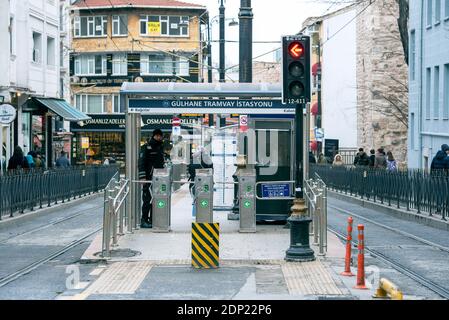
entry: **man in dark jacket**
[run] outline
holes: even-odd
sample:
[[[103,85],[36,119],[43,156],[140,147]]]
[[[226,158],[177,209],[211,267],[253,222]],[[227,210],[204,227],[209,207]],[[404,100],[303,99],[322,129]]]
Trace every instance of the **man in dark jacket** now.
[[[438,169],[439,170],[445,170],[447,173],[449,170],[449,147],[447,144],[443,144],[440,151],[438,151],[436,155],[433,159],[431,165],[431,172],[436,173]]]
[[[354,165],[357,166],[368,166],[369,164],[369,158],[363,148],[359,148],[359,152],[357,153],[355,158],[354,161]]]
[[[148,181],[152,181],[153,171],[155,169],[159,169],[164,168],[164,161],[163,144],[162,140],[163,136],[161,129],[157,129],[153,131],[152,137],[141,149],[141,155],[140,153],[141,161],[139,170],[140,172],[140,178],[144,177]],[[142,197],[143,201],[142,209],[141,228],[152,228],[152,215],[151,201],[152,199],[150,191],[150,184],[144,184]]]

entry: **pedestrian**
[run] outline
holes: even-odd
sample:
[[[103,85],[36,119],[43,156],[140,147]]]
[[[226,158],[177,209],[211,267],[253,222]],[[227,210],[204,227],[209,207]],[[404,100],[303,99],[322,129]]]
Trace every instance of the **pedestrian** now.
[[[444,170],[446,173],[449,172],[449,147],[446,143],[441,146],[441,150],[439,150],[433,159],[431,165],[431,173],[436,174],[434,173],[442,172],[439,170]]]
[[[375,160],[374,167],[377,168],[386,169],[387,167],[387,161],[385,153],[383,148],[379,148],[377,151],[377,153],[375,155]]]
[[[316,159],[312,152],[310,150],[309,153],[309,163],[312,164],[312,163],[315,164],[317,163]]]
[[[374,167],[375,163],[375,150],[373,149],[370,150],[369,163],[369,167]]]
[[[344,166],[344,162],[342,161],[342,157],[341,155],[337,153],[334,158],[333,165],[334,166]]]
[[[318,164],[328,164],[328,160],[326,158],[323,153],[320,153],[318,159]]]
[[[398,170],[397,167],[397,163],[391,151],[388,151],[387,154],[387,170],[390,172],[394,172]]]
[[[42,162],[37,152],[35,151],[30,151],[29,154],[30,155],[32,156],[35,166],[35,168],[42,168]]]
[[[66,156],[66,153],[63,149],[60,153],[60,157],[56,160],[56,167],[66,168],[70,166],[70,162]]]
[[[26,157],[25,155],[26,160],[27,159],[29,167],[31,168],[35,168],[35,164],[32,153],[33,153],[33,151],[29,151]]]
[[[143,178],[147,181],[151,181],[152,179],[154,169],[159,169],[164,168],[165,159],[164,158],[163,141],[162,143],[163,135],[161,129],[155,129],[150,140],[141,148],[139,166],[139,175],[141,179]],[[142,201],[143,199],[141,224],[141,228],[152,228],[152,207],[151,203],[152,197],[150,191],[150,185],[146,182],[143,186]]]
[[[29,165],[27,160],[24,156],[23,152],[20,146],[16,146],[14,149],[13,155],[12,156],[9,160],[7,169],[10,170],[24,169],[28,169]]]
[[[359,148],[358,152],[355,157],[353,164],[356,166],[368,166],[369,164],[369,158],[363,148]]]

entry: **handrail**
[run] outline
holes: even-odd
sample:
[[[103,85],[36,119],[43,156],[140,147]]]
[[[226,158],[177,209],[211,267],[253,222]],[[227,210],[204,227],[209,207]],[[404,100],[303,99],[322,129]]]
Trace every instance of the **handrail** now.
[[[318,175],[316,179],[304,180],[304,193],[312,222],[311,227],[311,235],[313,235],[314,243],[319,246],[319,255],[324,256],[327,251],[327,186]]]

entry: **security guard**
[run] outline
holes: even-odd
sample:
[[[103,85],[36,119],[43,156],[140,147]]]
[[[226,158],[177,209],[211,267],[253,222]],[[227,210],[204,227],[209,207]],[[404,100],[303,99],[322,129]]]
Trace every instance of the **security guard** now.
[[[162,143],[163,135],[161,129],[155,129],[152,134],[152,138],[141,148],[140,156],[139,171],[140,179],[144,178],[148,181],[152,181],[153,171],[155,169],[159,169],[164,168],[164,164],[163,141]],[[142,211],[141,228],[152,228],[152,218],[151,214],[152,210],[151,201],[152,197],[150,191],[150,184],[144,184],[143,188],[142,201],[143,199]]]

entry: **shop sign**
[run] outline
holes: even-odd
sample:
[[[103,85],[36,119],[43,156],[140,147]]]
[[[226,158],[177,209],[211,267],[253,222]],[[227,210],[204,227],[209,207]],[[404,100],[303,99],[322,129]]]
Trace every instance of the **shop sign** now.
[[[4,104],[0,105],[0,124],[4,125],[8,125],[15,120],[16,116],[16,109],[12,106],[8,104]]]
[[[161,26],[160,22],[148,22],[148,30],[150,34],[155,34],[159,35],[161,32]]]
[[[88,149],[89,147],[89,137],[82,137],[81,140],[81,148],[84,149]]]

